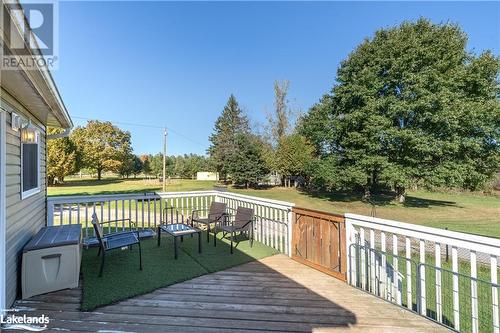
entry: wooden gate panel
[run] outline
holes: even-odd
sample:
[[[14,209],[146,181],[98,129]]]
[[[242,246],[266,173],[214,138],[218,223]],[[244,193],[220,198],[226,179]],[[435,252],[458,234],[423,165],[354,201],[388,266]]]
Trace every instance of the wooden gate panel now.
[[[347,264],[345,249],[345,221],[343,216],[329,213],[301,208],[293,208],[292,245],[292,258],[300,262],[322,271],[345,281],[346,279],[346,262]]]

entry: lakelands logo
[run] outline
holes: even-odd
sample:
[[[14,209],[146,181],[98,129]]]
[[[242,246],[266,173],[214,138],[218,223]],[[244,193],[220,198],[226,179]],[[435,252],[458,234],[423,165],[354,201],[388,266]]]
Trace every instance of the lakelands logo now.
[[[55,69],[58,62],[58,2],[55,0],[32,0],[22,1],[21,6],[18,1],[10,0],[2,0],[0,23],[0,27],[4,32],[7,37],[1,41],[6,46],[1,49],[0,66],[2,70],[23,68],[28,70],[43,67],[50,69]]]
[[[50,321],[49,317],[43,314],[39,316],[35,316],[21,315],[9,314],[5,315],[1,313],[6,313],[19,312],[21,309],[6,309],[4,310],[0,309],[0,328],[4,329],[17,330],[37,332],[46,330],[48,325]]]
[[[7,315],[0,315],[0,327],[6,329],[16,330],[31,331],[37,332],[46,330],[48,325],[50,321],[50,317],[43,315],[39,316],[17,315],[13,314]],[[10,313],[12,311],[6,310]]]

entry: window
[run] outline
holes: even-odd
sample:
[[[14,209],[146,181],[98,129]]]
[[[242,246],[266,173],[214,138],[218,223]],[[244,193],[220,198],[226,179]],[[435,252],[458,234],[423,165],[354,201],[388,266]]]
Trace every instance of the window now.
[[[39,176],[40,170],[40,160],[38,136],[38,132],[34,129],[28,126],[27,128],[22,129],[21,136],[21,175],[22,199],[23,199],[40,192]]]

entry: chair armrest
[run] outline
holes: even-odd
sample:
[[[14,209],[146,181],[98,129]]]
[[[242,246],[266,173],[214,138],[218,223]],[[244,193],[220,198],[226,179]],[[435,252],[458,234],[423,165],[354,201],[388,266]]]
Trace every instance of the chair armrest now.
[[[219,217],[219,214],[210,214],[210,212],[207,216],[208,219],[212,219],[211,216],[213,217],[214,216],[218,218],[214,219],[216,218],[213,218],[214,221],[219,221],[223,219],[224,219],[225,216],[229,214],[225,213],[222,213]]]
[[[196,210],[192,210],[191,217],[191,221],[194,221],[192,220],[199,217],[198,214],[199,212],[206,211],[205,209],[198,209]]]
[[[125,218],[121,219],[118,219],[101,222],[98,223],[102,225],[105,224],[107,224],[115,222],[122,222],[128,221],[129,225],[129,227],[134,228],[132,229],[137,229],[136,223],[129,218]]]
[[[113,222],[128,221],[130,221],[128,222],[134,224],[136,223],[132,222],[130,218],[125,218],[123,219],[118,219],[112,220],[101,222],[98,223],[101,224],[105,224]]]

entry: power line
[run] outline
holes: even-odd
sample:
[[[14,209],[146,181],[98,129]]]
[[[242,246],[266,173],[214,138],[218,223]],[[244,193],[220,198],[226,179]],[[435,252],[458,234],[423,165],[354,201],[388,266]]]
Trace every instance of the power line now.
[[[171,132],[189,141],[205,148],[208,146],[206,145],[196,141],[191,138],[190,137],[168,127],[163,126],[159,126],[148,124],[142,124],[134,123],[119,121],[106,120],[93,118],[90,118],[78,116],[71,116],[72,118],[86,120],[97,120],[102,122],[105,121],[111,122],[113,124],[120,125],[135,126],[137,127],[152,128],[164,130],[165,128],[169,130]]]

